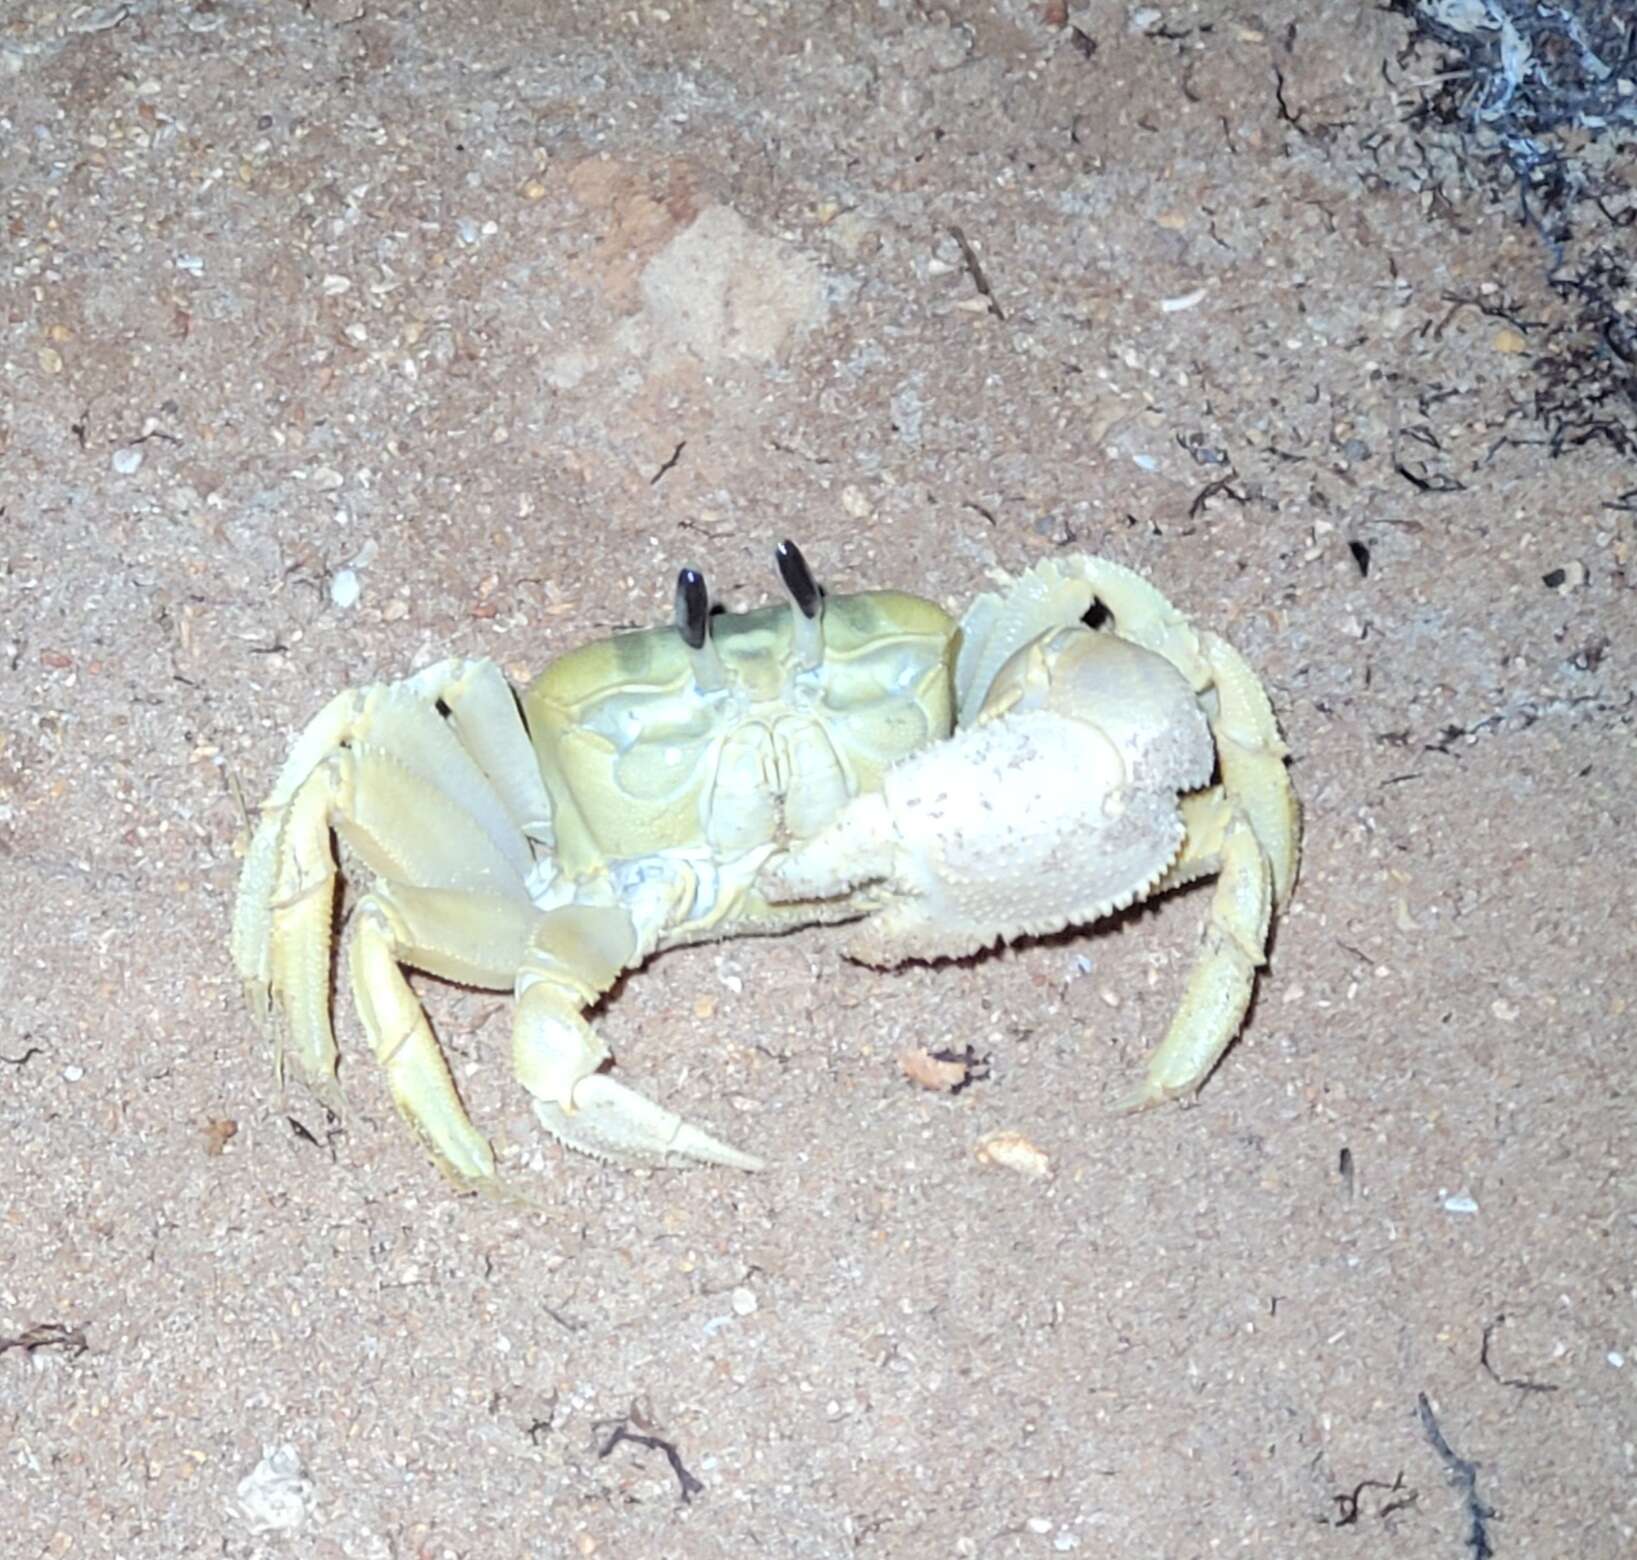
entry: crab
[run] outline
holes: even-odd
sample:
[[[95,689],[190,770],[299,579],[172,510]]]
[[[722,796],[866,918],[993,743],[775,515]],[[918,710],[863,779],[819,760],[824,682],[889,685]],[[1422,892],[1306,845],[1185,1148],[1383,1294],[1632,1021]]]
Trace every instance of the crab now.
[[[348,966],[357,1013],[399,1109],[446,1172],[469,1187],[500,1188],[494,1150],[468,1116],[405,967],[466,985],[514,992],[513,1066],[542,1126],[570,1148],[623,1164],[696,1161],[754,1171],[763,1163],[618,1080],[586,1014],[624,973],[666,947],[853,921],[846,955],[873,966],[945,958],[1090,924],[1142,899],[1213,873],[1218,880],[1181,1006],[1124,1107],[1149,1107],[1198,1089],[1242,1026],[1275,912],[1292,893],[1301,825],[1270,700],[1247,663],[1220,637],[1195,627],[1139,574],[1095,556],[1045,560],[975,600],[958,622],[933,602],[894,590],[826,595],[791,542],[775,551],[787,599],[754,612],[714,614],[698,571],[678,575],[673,624],[592,642],[551,662],[519,696],[491,660],[457,659],[339,694],[304,729],[263,805],[244,861],[232,932],[233,955],[253,1007],[274,1035],[281,1081],[290,1061],[324,1102],[340,1109],[330,1000],[339,836],[367,875],[352,911]]]

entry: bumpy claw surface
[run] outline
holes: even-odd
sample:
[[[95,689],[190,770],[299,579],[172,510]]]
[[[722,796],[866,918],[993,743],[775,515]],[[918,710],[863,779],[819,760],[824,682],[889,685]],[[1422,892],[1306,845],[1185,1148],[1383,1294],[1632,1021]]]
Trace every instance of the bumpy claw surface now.
[[[1208,728],[1193,699],[1166,666],[1129,645],[1082,630],[1072,651],[1108,663],[1147,661],[1144,678],[1180,684],[1174,724],[1150,733],[1095,725],[1048,707],[1020,709],[957,733],[948,743],[907,760],[888,774],[881,792],[854,800],[832,827],[769,870],[769,895],[774,898],[830,897],[880,880],[890,905],[862,922],[847,951],[872,965],[972,953],[1003,938],[1048,934],[1098,919],[1152,889],[1177,855],[1185,832],[1175,804],[1179,782],[1207,780],[1211,763]]]

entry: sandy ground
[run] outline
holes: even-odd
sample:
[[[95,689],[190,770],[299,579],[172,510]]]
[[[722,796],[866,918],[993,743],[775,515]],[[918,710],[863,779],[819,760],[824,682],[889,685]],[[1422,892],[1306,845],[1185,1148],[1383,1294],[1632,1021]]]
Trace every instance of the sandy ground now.
[[[1637,1547],[1637,1139],[1630,1100],[1634,474],[1602,438],[1551,454],[1532,408],[1559,303],[1515,207],[1427,175],[1403,125],[1402,20],[1348,4],[1153,11],[989,5],[287,3],[10,4],[0,10],[4,222],[0,746],[0,1462],[6,1555],[617,1556],[1615,1556]],[[243,816],[323,698],[452,654],[493,656],[517,678],[584,639],[667,616],[676,568],[694,563],[732,605],[772,595],[771,543],[794,536],[832,589],[904,585],[958,608],[1001,566],[1084,550],[1132,564],[1251,658],[1280,709],[1308,822],[1304,871],[1247,1028],[1196,1102],[1124,1120],[1108,1110],[1175,1007],[1209,894],[1190,890],[1094,933],[888,974],[846,964],[835,930],[668,954],[625,982],[599,1021],[626,1078],[773,1161],[767,1173],[617,1172],[544,1141],[509,1074],[507,998],[421,983],[463,1092],[539,1211],[456,1195],[397,1120],[348,1010],[341,1024],[351,1114],[335,1125],[299,1087],[282,1099],[225,952]],[[901,1051],[973,1045],[990,1075],[952,1098],[906,1082]],[[1051,1162],[1043,1179],[979,1163],[974,1145],[993,1130],[1022,1132]]]

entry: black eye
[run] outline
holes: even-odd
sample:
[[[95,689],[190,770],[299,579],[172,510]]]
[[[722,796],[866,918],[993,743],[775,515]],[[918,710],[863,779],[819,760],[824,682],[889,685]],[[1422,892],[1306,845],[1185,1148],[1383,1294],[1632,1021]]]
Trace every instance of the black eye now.
[[[703,647],[709,628],[709,604],[707,588],[699,571],[686,567],[678,575],[675,598],[675,623],[680,635],[691,649],[698,650]]]
[[[795,544],[787,539],[781,542],[776,549],[776,562],[784,583],[802,614],[810,620],[817,617],[822,603],[822,592],[802,554]]]

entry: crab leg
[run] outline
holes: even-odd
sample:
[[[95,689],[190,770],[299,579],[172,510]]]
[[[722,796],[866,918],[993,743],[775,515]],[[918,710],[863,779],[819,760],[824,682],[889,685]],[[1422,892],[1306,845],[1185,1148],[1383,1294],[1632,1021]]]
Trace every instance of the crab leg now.
[[[483,861],[491,861],[497,852],[510,864],[510,875],[520,883],[532,867],[532,855],[508,813],[508,806],[484,771],[412,684],[376,685],[339,694],[305,727],[263,805],[241,875],[232,935],[234,960],[263,1013],[270,980],[276,901],[286,896],[277,885],[291,870],[290,850],[304,850],[318,841],[318,854],[329,863],[327,824],[308,821],[294,834],[290,822],[298,793],[328,760],[353,748],[377,752],[402,773],[412,773],[423,781],[422,794],[436,785],[434,819],[454,799],[486,838],[480,847]],[[447,663],[422,675],[427,677],[460,663]],[[521,735],[522,727],[513,710],[511,719]]]
[[[649,951],[628,909],[620,905],[575,903],[545,912],[520,963],[516,982],[517,1004],[514,1028],[514,1064],[518,1078],[534,1097],[537,1117],[545,1128],[568,1146],[592,1156],[629,1164],[651,1164],[675,1157],[748,1170],[760,1170],[763,1162],[728,1145],[599,1070],[609,1056],[605,1044],[583,1017],[583,1011],[609,990],[622,971],[639,963]]]
[[[504,803],[513,825],[523,834],[549,848],[553,842],[552,807],[513,690],[495,662],[484,659],[450,659],[417,673],[407,681],[428,704],[443,703],[463,749],[473,757]]]
[[[1266,963],[1265,946],[1274,899],[1274,868],[1254,828],[1240,811],[1231,808],[1217,830],[1221,848],[1200,871],[1215,870],[1218,876],[1203,936],[1203,950],[1189,976],[1184,995],[1165,1037],[1148,1059],[1143,1082],[1117,1102],[1117,1109],[1133,1111],[1160,1104],[1200,1087],[1240,1029],[1251,999],[1257,970]],[[1164,887],[1200,874],[1191,870],[1200,860],[1188,851],[1167,876]]]
[[[1288,751],[1280,736],[1269,699],[1258,678],[1235,649],[1213,633],[1202,632],[1199,639],[1212,675],[1219,708],[1212,721],[1224,791],[1244,814],[1269,860],[1275,904],[1282,908],[1292,892],[1299,867],[1300,809],[1285,768]]]
[[[337,869],[330,838],[332,826],[381,876],[396,880],[405,906],[413,903],[407,881],[448,885],[496,916],[496,939],[504,946],[497,964],[467,948],[461,960],[441,959],[428,951],[423,967],[462,978],[480,968],[501,989],[509,984],[517,950],[505,951],[508,919],[536,917],[516,865],[472,815],[450,804],[446,793],[393,754],[369,747],[333,749],[313,765],[281,804],[275,789],[253,842],[235,918],[234,954],[255,1006],[275,1032],[280,1076],[287,1047],[306,1079],[332,1108],[341,1103],[334,1081],[337,1053],[330,1016],[330,968]],[[382,977],[379,950],[398,946],[429,951],[438,939],[395,930],[385,886],[362,923],[370,949],[354,966],[355,993],[393,1011],[400,1001]],[[396,1043],[379,1024],[370,1031],[377,1050]],[[357,985],[361,967],[372,976],[366,988]]]
[[[1289,894],[1296,873],[1300,822],[1270,701],[1247,664],[1224,640],[1199,631],[1141,577],[1103,560],[1078,558],[1039,564],[999,594],[981,596],[964,618],[955,675],[960,729],[949,742],[899,761],[878,792],[852,800],[832,825],[767,869],[762,884],[769,900],[853,893],[858,904],[876,903],[848,945],[848,955],[875,964],[972,952],[996,940],[1087,924],[1138,899],[1213,873],[1218,878],[1198,957],[1178,1012],[1125,1108],[1156,1104],[1199,1086],[1241,1026],[1264,955],[1272,908]],[[1081,626],[1094,602],[1113,615],[1115,634]],[[1222,784],[1204,790],[1215,762]]]
[[[357,1011],[400,1111],[452,1178],[480,1185],[494,1182],[494,1158],[489,1144],[473,1125],[454,1087],[445,1057],[400,966],[408,964],[449,979],[494,990],[507,987],[539,916],[527,900],[458,890],[430,889],[382,882],[358,904],[350,951],[351,982]]]
[[[964,719],[974,699],[987,711],[1005,680],[1016,640],[1030,628],[1084,610],[1093,599],[1108,610],[1119,636],[1145,647],[1174,665],[1204,697],[1222,784],[1183,797],[1184,847],[1153,893],[1218,873],[1200,957],[1166,1037],[1149,1058],[1144,1082],[1120,1103],[1129,1110],[1156,1104],[1198,1087],[1212,1070],[1243,1021],[1264,956],[1271,911],[1290,897],[1299,866],[1300,810],[1285,769],[1286,750],[1263,684],[1236,650],[1219,636],[1195,628],[1162,594],[1138,575],[1104,559],[1075,558],[1041,564],[1016,581],[1005,595],[979,597],[962,627],[967,639],[957,671]],[[1088,690],[1087,717],[1102,720],[1094,690]]]

